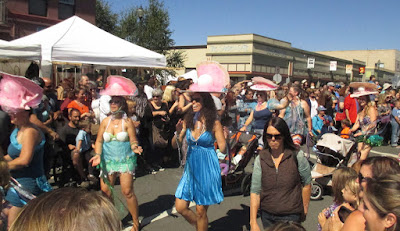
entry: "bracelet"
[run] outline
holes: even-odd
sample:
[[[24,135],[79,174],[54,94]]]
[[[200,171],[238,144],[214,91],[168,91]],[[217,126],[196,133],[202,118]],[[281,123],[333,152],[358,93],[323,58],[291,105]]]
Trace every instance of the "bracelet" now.
[[[101,152],[99,155],[99,153],[95,153],[95,156],[101,156]]]
[[[138,141],[133,141],[129,144],[134,145],[134,144],[138,145]]]

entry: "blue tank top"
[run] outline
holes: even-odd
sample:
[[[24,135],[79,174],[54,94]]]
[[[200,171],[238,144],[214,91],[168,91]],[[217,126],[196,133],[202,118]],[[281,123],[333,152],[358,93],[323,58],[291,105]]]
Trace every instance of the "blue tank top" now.
[[[252,128],[255,129],[264,129],[265,124],[271,119],[272,115],[272,114],[268,108],[266,108],[260,111],[254,110],[253,116],[254,118],[254,122]]]
[[[45,138],[42,132],[40,131],[41,138],[41,142],[35,146],[34,153],[31,162],[29,166],[14,170],[10,171],[12,177],[17,178],[27,177],[28,178],[35,178],[40,177],[44,175],[43,158],[44,150]],[[10,144],[7,151],[9,155],[12,159],[19,157],[22,147],[22,146],[17,140],[17,136],[19,129],[15,128],[10,137]]]

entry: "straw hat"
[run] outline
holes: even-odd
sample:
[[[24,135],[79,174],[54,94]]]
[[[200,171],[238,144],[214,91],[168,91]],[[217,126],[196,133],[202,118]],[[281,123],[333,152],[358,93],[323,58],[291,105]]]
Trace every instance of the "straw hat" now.
[[[109,76],[107,79],[107,85],[105,89],[100,92],[100,95],[121,96],[135,96],[138,94],[138,90],[134,82],[131,80],[122,76]]]
[[[230,78],[228,73],[225,68],[221,66],[218,62],[212,61],[206,61],[199,63],[196,67],[198,78],[197,83],[192,84],[189,88],[189,91],[196,92],[208,92],[212,93],[213,92],[218,93],[227,92],[226,88],[230,83]]]
[[[28,110],[31,108],[36,108],[40,103],[42,99],[43,93],[43,89],[34,82],[24,77],[20,76],[13,75],[2,72],[0,72],[1,77],[0,84],[0,104],[5,111],[10,112],[16,112],[22,110]]]
[[[259,91],[269,91],[276,90],[278,87],[278,85],[272,82],[272,81],[262,77],[253,77],[252,80],[253,85],[250,87],[252,90]]]
[[[354,83],[350,83],[349,87],[356,89],[354,93],[349,96],[352,98],[356,98],[367,95],[377,94],[379,93],[377,90],[377,85],[373,83],[361,82],[352,82]]]

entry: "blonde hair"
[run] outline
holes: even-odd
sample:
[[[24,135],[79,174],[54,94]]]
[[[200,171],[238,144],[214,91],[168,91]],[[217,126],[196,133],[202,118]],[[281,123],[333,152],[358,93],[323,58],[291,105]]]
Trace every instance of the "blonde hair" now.
[[[10,228],[10,231],[24,231],[29,230],[52,231],[87,230],[106,231],[113,230],[121,230],[122,226],[119,218],[119,214],[109,199],[104,196],[99,192],[91,192],[81,188],[61,188],[48,193],[43,194],[29,202],[22,210]]]
[[[171,85],[167,85],[169,86],[165,86],[167,87],[165,88],[164,93],[162,97],[162,100],[167,102],[171,102],[173,99],[172,94],[175,89],[175,87]]]
[[[357,177],[355,177],[350,179],[349,179],[346,184],[345,187],[347,187],[356,198],[356,203],[354,204],[353,205],[355,209],[357,209],[360,203],[359,190],[360,192],[360,185],[357,181]]]
[[[133,100],[129,99],[126,100],[127,106],[128,111],[127,109],[127,115],[130,116],[133,116],[131,115],[130,115],[129,110],[130,112],[130,109],[137,106],[137,102]]]
[[[393,226],[388,228],[387,230],[395,231],[399,231],[400,227],[398,224],[400,220],[400,175],[396,174],[397,175],[390,175],[376,180],[372,180],[368,181],[365,193],[364,195],[370,203],[373,209],[376,211],[380,218],[384,218],[387,214],[391,213],[396,216],[397,222]]]
[[[333,172],[332,181],[332,189],[334,200],[337,204],[341,204],[345,201],[344,200],[342,193],[342,189],[344,189],[347,183],[350,179],[357,178],[357,174],[355,170],[348,167],[342,167],[337,169]]]

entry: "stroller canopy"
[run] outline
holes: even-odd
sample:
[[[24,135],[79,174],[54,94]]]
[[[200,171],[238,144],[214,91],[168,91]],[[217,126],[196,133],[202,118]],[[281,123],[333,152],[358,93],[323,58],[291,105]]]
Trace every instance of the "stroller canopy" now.
[[[318,141],[316,145],[328,148],[340,154],[344,157],[348,156],[347,155],[351,150],[351,149],[355,142],[347,139],[344,139],[339,136],[332,133],[325,133],[327,134],[322,135],[319,141]]]

